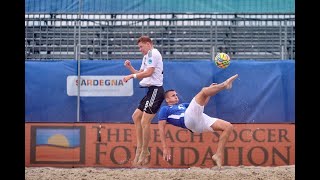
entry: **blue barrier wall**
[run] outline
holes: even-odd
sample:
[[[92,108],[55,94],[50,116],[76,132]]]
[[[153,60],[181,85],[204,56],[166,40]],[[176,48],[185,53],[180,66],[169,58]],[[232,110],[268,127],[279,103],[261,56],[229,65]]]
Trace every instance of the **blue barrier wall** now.
[[[295,61],[289,60],[270,60],[266,61],[242,60],[233,60],[228,68],[224,69],[217,68],[212,61],[206,60],[195,60],[191,61],[164,61],[164,89],[176,89],[179,95],[181,101],[190,101],[203,86],[207,86],[214,82],[221,83],[227,78],[237,73],[239,74],[239,78],[235,81],[231,90],[222,91],[211,99],[205,109],[205,113],[212,116],[224,119],[233,123],[295,123]],[[67,91],[67,80],[69,76],[77,76],[77,61],[72,60],[53,61],[25,61],[25,122],[77,122],[77,96],[70,96]],[[132,95],[122,96],[81,96],[80,101],[80,122],[119,122],[132,123],[131,116],[140,100],[145,94],[145,89],[139,87],[138,80],[134,79],[128,87],[132,88]],[[105,61],[95,60],[81,60],[81,76],[117,76],[121,77],[130,73],[123,65],[124,61],[118,60]],[[133,59],[132,64],[138,70],[141,62]],[[120,82],[117,86],[121,89],[127,88]],[[152,123],[156,122],[155,118]]]

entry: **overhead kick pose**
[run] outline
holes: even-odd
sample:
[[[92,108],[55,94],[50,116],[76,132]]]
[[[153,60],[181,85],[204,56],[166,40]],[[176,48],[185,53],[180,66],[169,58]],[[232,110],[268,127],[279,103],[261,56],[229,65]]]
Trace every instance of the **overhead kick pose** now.
[[[213,83],[207,87],[203,87],[201,91],[192,99],[190,103],[179,103],[179,99],[175,90],[172,89],[165,92],[165,100],[167,104],[166,106],[162,106],[159,112],[158,126],[159,128],[160,137],[163,149],[163,159],[168,161],[171,159],[171,155],[166,143],[165,132],[165,128],[167,123],[171,124],[178,127],[184,128],[196,133],[212,132],[217,131],[222,131],[219,140],[216,152],[212,157],[212,158],[216,163],[220,171],[222,164],[222,160],[224,153],[224,148],[229,136],[233,129],[233,125],[230,123],[222,119],[211,117],[204,113],[204,107],[208,102],[210,98],[215,95],[219,92],[226,89],[231,89],[233,81],[238,77],[238,73],[223,82],[219,84]]]

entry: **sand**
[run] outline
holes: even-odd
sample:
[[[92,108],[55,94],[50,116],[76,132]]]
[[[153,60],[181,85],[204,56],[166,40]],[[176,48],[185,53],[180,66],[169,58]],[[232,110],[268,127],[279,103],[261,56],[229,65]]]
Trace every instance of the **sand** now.
[[[119,169],[101,168],[85,167],[87,168],[65,168],[43,167],[25,167],[25,180],[111,180],[112,179],[129,180],[185,180],[183,179],[194,180],[198,179],[205,180],[209,179],[230,180],[295,180],[295,165],[291,165],[289,166],[267,167],[245,166],[241,166],[237,167],[233,166],[225,166],[219,171],[217,167],[209,168],[192,167],[188,169],[165,169],[143,168],[123,168]]]

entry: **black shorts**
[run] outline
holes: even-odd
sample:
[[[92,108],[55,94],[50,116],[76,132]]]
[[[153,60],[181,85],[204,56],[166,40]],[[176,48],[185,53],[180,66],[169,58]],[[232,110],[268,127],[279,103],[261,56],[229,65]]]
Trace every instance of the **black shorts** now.
[[[147,93],[140,102],[138,108],[138,109],[149,114],[156,114],[158,110],[159,110],[164,99],[164,90],[162,86],[149,86],[151,87],[146,87],[148,88],[148,92]]]

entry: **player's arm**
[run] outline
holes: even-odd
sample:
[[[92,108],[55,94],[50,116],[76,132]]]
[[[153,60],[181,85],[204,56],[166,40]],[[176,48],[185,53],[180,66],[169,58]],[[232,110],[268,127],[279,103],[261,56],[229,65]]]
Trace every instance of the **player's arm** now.
[[[128,70],[132,73],[136,73],[139,72],[135,69],[134,68],[131,64],[130,60],[125,60],[124,65],[127,69],[130,69]]]
[[[144,77],[149,77],[154,73],[155,69],[155,67],[149,67],[144,71],[136,73],[136,78],[141,79],[146,78]]]
[[[142,79],[146,77],[148,77],[152,75],[155,69],[154,67],[150,67],[148,68],[144,71],[141,70],[137,71],[136,72],[136,73],[128,75],[123,78],[124,82],[126,82],[131,79],[133,78]]]
[[[133,74],[135,74],[144,71],[142,69],[138,70],[134,69],[134,67],[132,66],[130,61],[128,60],[127,59],[124,63],[124,65],[128,70],[129,68],[129,71]]]
[[[159,130],[161,143],[162,144],[163,152],[163,159],[167,161],[169,161],[171,159],[171,155],[168,146],[167,148],[165,133],[166,120],[159,120],[158,123]]]

